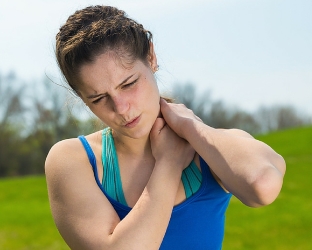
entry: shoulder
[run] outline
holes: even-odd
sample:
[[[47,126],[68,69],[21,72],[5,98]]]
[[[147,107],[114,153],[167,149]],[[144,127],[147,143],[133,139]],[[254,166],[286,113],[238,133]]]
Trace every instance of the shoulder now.
[[[49,199],[52,215],[59,231],[69,246],[78,246],[82,243],[89,246],[88,249],[92,249],[94,244],[103,240],[102,236],[108,232],[115,225],[119,222],[119,218],[114,209],[100,189],[95,181],[93,171],[86,152],[82,144],[78,138],[74,138],[61,141],[55,144],[51,149],[46,159],[45,166],[46,179]],[[89,144],[96,144],[96,139],[95,135],[88,135],[87,137]]]
[[[46,158],[45,165],[45,171],[46,177],[48,184],[55,184],[60,181],[67,179],[67,180],[72,180],[74,176],[92,176],[93,179],[93,173],[92,168],[89,161],[87,153],[81,141],[77,138],[71,138],[59,142],[52,146]],[[97,132],[86,136],[86,137],[93,151],[97,154],[101,149],[101,131]]]
[[[63,140],[53,145],[48,154],[46,158],[45,166],[45,170],[51,172],[52,168],[56,168],[61,165],[71,166],[77,162],[79,162],[83,158],[83,153],[84,149],[82,144],[78,138],[71,138],[73,139],[69,139]]]
[[[88,176],[90,171],[92,171],[89,163],[88,162],[88,158],[82,144],[77,137],[73,139],[67,139],[59,142],[54,145],[50,150],[47,156],[45,163],[45,172],[49,195],[50,201],[55,200],[63,199],[66,195],[66,190],[71,186],[75,186],[73,181],[81,181],[83,176]]]
[[[49,199],[53,214],[58,216],[64,212],[64,209],[59,209],[59,206],[66,206],[66,211],[73,203],[82,204],[82,200],[86,200],[91,199],[91,196],[97,195],[101,195],[94,178],[94,174],[86,152],[82,144],[78,138],[74,138],[61,141],[55,144],[50,150],[46,159],[45,166],[45,172]],[[62,211],[61,213],[56,211]]]
[[[45,171],[49,171],[53,169],[61,167],[59,170],[65,171],[66,169],[70,169],[78,166],[89,162],[88,159],[87,154],[81,142],[78,138],[70,138],[72,139],[67,139],[60,141],[53,145],[48,154],[46,158],[45,165]],[[92,148],[98,148],[101,144],[101,131],[85,136]]]

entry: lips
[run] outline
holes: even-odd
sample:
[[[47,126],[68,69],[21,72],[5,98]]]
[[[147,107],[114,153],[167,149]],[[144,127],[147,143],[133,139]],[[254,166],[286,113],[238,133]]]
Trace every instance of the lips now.
[[[142,116],[137,116],[137,117],[131,120],[125,124],[125,127],[131,128],[135,127],[138,123],[141,117]]]

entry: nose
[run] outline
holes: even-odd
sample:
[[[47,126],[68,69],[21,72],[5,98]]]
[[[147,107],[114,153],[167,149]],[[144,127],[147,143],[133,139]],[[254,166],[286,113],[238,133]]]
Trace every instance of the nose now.
[[[124,97],[120,96],[116,96],[112,98],[113,103],[113,107],[114,111],[118,114],[125,114],[129,109],[130,105],[128,101]]]

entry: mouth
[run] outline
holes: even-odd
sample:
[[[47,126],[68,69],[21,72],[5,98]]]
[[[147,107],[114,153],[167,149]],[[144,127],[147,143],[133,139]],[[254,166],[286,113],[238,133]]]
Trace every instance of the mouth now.
[[[141,117],[142,116],[138,116],[136,117],[125,124],[124,126],[130,128],[135,127],[138,123]]]

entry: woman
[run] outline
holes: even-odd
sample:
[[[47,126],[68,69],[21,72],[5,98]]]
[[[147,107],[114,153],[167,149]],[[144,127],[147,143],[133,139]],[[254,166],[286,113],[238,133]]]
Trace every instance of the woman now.
[[[224,231],[224,215],[232,193],[248,206],[255,207],[266,205],[274,201],[280,191],[285,170],[285,163],[282,157],[265,144],[252,138],[248,133],[235,129],[228,130],[212,128],[206,125],[188,109],[184,105],[168,103],[160,97],[154,74],[158,69],[157,60],[152,41],[152,34],[141,25],[128,18],[124,12],[113,7],[101,6],[91,6],[74,13],[61,28],[56,37],[56,55],[61,70],[71,88],[86,104],[94,114],[106,124],[108,128],[86,136],[62,141],[53,146],[47,157],[45,166],[51,210],[58,230],[68,245],[73,249],[221,249]]]

